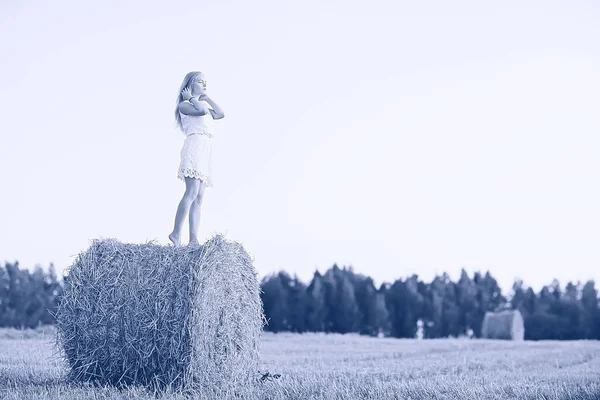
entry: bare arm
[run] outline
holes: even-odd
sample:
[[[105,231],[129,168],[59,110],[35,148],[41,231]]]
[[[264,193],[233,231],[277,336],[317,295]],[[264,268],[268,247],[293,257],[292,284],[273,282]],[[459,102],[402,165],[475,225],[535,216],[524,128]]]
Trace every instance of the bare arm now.
[[[208,114],[210,110],[207,104],[195,98],[192,98],[188,101],[181,101],[178,107],[180,112],[187,115],[198,116],[202,116]]]
[[[221,119],[225,117],[223,110],[211,99],[207,96],[206,95],[202,98],[213,108],[209,110],[214,120],[215,119]]]

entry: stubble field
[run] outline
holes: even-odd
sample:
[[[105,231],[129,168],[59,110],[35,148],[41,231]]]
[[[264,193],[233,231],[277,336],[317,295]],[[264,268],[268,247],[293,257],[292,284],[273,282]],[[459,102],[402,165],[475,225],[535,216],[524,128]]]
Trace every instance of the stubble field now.
[[[272,375],[279,374],[280,378],[268,378],[257,386],[256,399],[600,399],[600,341],[571,341],[513,342],[489,340],[449,339],[428,340],[369,338],[355,335],[289,334],[276,334],[264,333],[262,344],[262,373],[268,372]],[[45,400],[64,399],[185,399],[184,395],[170,394],[155,396],[140,388],[119,389],[70,384],[62,381],[67,367],[58,356],[52,344],[52,331],[23,333],[15,330],[0,330],[0,399],[41,399]]]

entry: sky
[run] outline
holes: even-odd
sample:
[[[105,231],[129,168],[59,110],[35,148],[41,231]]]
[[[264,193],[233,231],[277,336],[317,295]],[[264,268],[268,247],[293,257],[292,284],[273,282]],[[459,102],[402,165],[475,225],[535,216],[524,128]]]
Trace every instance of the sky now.
[[[188,71],[204,71],[208,95],[225,111],[225,118],[214,122],[214,188],[206,188],[200,223],[200,242],[220,233],[244,245],[261,277],[283,269],[308,283],[316,269],[323,273],[335,263],[374,278],[376,285],[417,274],[427,282],[445,271],[455,280],[463,267],[469,273],[491,271],[506,295],[517,277],[536,290],[558,278],[563,287],[569,281],[600,280],[600,34],[600,3],[592,1],[430,1],[231,1],[54,1],[1,2],[0,8],[0,180],[0,263],[18,261],[22,267],[55,265],[59,274],[97,238],[115,238],[126,243],[167,243],[185,184],[176,177],[184,135],[176,129],[173,114],[181,81]],[[188,220],[183,227],[183,244],[188,243]]]

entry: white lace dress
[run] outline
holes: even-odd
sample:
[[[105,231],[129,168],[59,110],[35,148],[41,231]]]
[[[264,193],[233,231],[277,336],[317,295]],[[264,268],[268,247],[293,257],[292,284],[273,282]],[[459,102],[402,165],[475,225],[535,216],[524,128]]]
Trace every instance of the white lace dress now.
[[[181,157],[177,176],[180,180],[185,181],[184,177],[196,178],[204,181],[207,187],[213,187],[212,174],[212,144],[214,132],[213,126],[214,122],[210,112],[202,116],[191,116],[179,112],[181,117],[182,132],[186,135],[180,154]]]

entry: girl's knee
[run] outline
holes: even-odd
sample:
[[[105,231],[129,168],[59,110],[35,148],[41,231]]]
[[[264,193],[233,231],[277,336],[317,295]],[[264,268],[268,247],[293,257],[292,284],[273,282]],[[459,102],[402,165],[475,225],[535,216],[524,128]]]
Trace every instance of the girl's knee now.
[[[198,195],[198,191],[186,191],[184,195],[185,200],[194,201]]]

